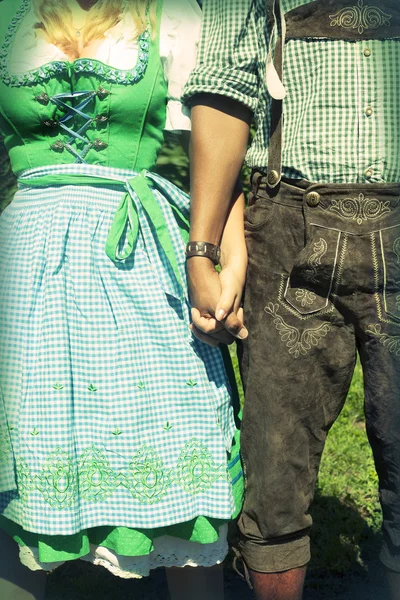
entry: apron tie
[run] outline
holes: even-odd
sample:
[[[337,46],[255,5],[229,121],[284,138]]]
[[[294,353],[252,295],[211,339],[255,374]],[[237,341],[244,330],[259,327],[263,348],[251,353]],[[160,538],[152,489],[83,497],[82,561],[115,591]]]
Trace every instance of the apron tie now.
[[[19,185],[32,188],[73,185],[102,186],[121,186],[125,193],[116,211],[106,240],[105,251],[110,260],[116,264],[121,263],[129,259],[134,251],[139,232],[150,228],[140,224],[141,213],[145,215],[148,222],[157,247],[161,249],[174,275],[175,282],[178,287],[177,296],[181,301],[187,298],[186,288],[183,284],[172,240],[162,211],[152,191],[152,187],[157,187],[157,183],[145,170],[129,179],[123,179],[79,174],[43,175],[36,178],[29,178],[20,177],[18,181]],[[186,239],[189,223],[178,207],[170,203],[172,209],[177,220],[182,236],[182,241]],[[146,244],[145,234],[143,236]]]

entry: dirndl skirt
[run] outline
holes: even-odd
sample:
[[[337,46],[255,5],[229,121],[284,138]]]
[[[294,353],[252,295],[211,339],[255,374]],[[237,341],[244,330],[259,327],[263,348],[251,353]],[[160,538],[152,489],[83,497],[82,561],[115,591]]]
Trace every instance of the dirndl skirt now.
[[[124,183],[137,175],[128,171],[85,164],[39,168],[22,173],[16,197],[0,217],[0,513],[4,522],[22,529],[13,537],[21,539],[21,530],[39,536],[69,537],[107,527],[114,531],[158,531],[157,543],[149,544],[146,555],[176,539],[187,544],[218,544],[222,554],[226,553],[225,528],[211,540],[208,533],[202,541],[167,529],[202,519],[222,527],[240,509],[243,478],[239,456],[231,386],[221,350],[201,343],[190,333],[190,308],[186,287],[184,244],[176,217],[177,211],[188,216],[189,197],[164,179],[147,172],[153,198],[162,213],[180,278],[167,259],[157,231],[143,207],[140,195]],[[112,221],[128,189],[138,217],[138,229],[134,250],[127,259],[119,263],[108,258],[105,248]],[[116,183],[102,187],[86,185],[29,186],[29,181],[55,176],[103,177]],[[92,550],[103,545],[90,542]],[[41,561],[32,549],[35,562]],[[129,556],[139,555],[135,548]],[[20,545],[33,548],[22,540]]]

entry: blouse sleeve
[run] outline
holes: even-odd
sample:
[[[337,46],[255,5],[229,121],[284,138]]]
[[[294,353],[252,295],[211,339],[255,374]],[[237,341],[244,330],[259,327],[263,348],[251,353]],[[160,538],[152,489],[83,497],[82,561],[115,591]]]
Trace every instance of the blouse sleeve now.
[[[181,101],[183,90],[191,72],[196,65],[197,49],[200,37],[201,23],[201,10],[195,0],[164,0],[160,40],[160,52],[168,88],[167,116],[165,130],[173,132],[190,131],[191,127],[190,118],[190,110]]]

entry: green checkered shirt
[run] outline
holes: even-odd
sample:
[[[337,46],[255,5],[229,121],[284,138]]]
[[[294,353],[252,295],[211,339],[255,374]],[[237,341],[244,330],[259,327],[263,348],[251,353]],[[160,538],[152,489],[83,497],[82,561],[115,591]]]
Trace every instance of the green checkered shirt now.
[[[319,182],[375,183],[400,182],[400,40],[344,41],[316,39],[310,40],[288,40],[285,50],[284,83],[288,93],[284,103],[285,116],[283,162],[285,176]],[[196,93],[205,92],[227,96],[243,103],[255,113],[257,132],[247,156],[248,166],[265,169],[268,161],[268,143],[270,132],[270,99],[265,82],[265,71],[268,40],[265,0],[203,0],[204,22],[197,67],[193,72],[185,90],[184,99],[187,100]],[[309,2],[296,0],[281,0],[284,13]],[[363,0],[363,4],[384,8],[378,0]],[[357,0],[349,0],[349,6],[357,6]]]

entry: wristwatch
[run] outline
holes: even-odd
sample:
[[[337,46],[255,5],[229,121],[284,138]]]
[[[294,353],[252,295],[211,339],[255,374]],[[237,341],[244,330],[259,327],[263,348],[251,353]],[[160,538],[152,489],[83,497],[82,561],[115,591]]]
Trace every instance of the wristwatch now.
[[[205,257],[209,259],[213,262],[216,267],[220,262],[221,251],[219,246],[206,242],[202,242],[192,241],[187,244],[186,249],[186,259],[197,256],[201,257]]]

